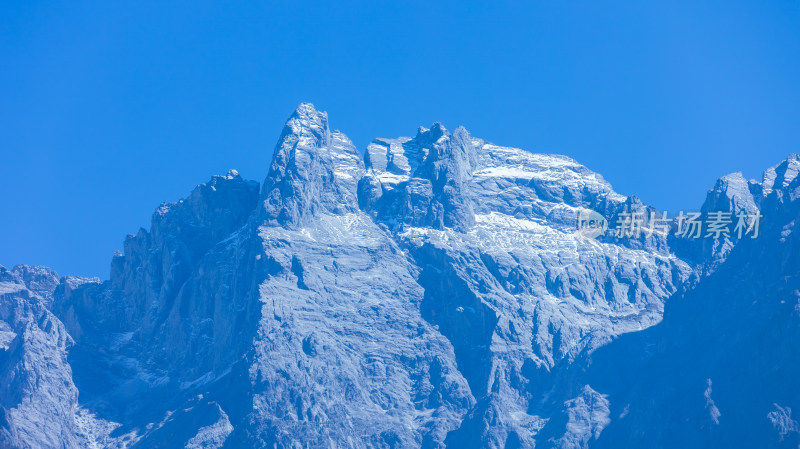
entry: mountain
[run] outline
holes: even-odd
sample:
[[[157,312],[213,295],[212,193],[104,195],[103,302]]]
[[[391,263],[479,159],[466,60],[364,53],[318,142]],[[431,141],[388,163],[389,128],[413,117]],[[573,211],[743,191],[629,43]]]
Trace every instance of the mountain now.
[[[709,304],[693,310],[693,298],[734,288],[744,304],[758,285],[780,297],[789,287],[776,284],[799,267],[789,245],[774,243],[775,229],[764,230],[764,237],[685,241],[657,232],[630,238],[609,233],[596,239],[577,231],[577,216],[591,209],[615,222],[626,216],[655,212],[636,198],[620,195],[600,176],[570,158],[498,146],[438,123],[409,137],[375,139],[362,155],[342,132],[330,128],[327,114],[302,103],[285,123],[264,183],[245,180],[233,170],[196,187],[186,198],[157,208],[150,227],[127,237],[122,250],[113,256],[108,281],[63,277],[41,267],[0,268],[0,396],[0,446],[14,448],[341,448],[568,448],[625,443],[630,430],[645,436],[669,433],[661,414],[629,425],[618,408],[663,399],[660,410],[668,411],[673,396],[656,396],[658,385],[642,384],[615,372],[614,365],[632,373],[647,369],[652,360],[676,360],[691,354],[664,344],[653,350],[649,339],[664,332],[676,346],[670,327],[721,321]],[[773,212],[788,220],[798,163],[796,156],[766,172],[763,182],[751,182],[736,174],[721,179],[709,193],[702,212]],[[788,442],[796,432],[788,383],[776,384],[773,415]],[[737,334],[725,324],[747,321],[747,308],[732,308],[719,328],[752,345],[751,334]],[[758,255],[766,261],[757,270],[776,269],[771,278],[758,270],[742,277],[735,267]],[[777,350],[758,362],[783,374]],[[749,317],[763,328],[776,309]],[[782,266],[765,263],[778,254],[786,255]],[[788,358],[797,354],[794,346],[779,346]],[[709,396],[717,400],[717,379]],[[649,373],[654,380],[667,371]]]
[[[800,159],[794,154],[788,160],[767,171],[757,197],[765,221],[757,239],[746,238],[736,245],[722,264],[694,288],[671,298],[662,323],[643,332],[626,336],[595,353],[589,375],[597,387],[608,394],[613,418],[594,447],[698,447],[797,448],[800,443],[799,411],[800,395],[796,382],[800,375],[800,238],[800,179],[797,175]],[[746,195],[745,205],[754,204]]]
[[[82,284],[96,281],[72,277],[60,278],[55,272],[46,268],[20,265],[10,270],[0,266],[0,447],[83,447],[75,408],[78,398],[78,391],[71,380],[71,370],[67,360],[67,350],[74,343],[62,324],[49,310],[55,288],[68,289],[77,288]]]

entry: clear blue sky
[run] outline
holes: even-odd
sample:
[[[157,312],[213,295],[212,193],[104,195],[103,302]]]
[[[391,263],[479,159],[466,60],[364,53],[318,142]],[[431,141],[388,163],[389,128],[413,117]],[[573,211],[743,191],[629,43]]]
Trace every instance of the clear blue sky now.
[[[188,2],[50,2],[8,0],[0,5],[0,264],[45,264],[63,273],[107,277],[110,258],[127,234],[149,226],[151,213],[161,201],[174,201],[211,176],[235,167],[247,178],[262,181],[284,121],[300,101],[310,101],[329,113],[332,126],[346,132],[362,150],[372,138],[413,134],[418,126],[440,121],[451,129],[464,124],[473,134],[494,142],[540,152],[567,154],[604,175],[621,194],[636,194],[649,204],[670,210],[698,208],[716,177],[737,170],[752,178],[800,147],[800,5],[797,1],[542,1],[513,3],[345,2],[318,3]]]

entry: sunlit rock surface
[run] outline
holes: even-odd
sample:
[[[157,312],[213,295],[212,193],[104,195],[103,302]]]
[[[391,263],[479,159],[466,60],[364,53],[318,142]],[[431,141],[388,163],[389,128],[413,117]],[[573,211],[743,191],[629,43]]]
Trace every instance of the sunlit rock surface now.
[[[786,374],[788,359],[798,355],[794,345],[782,346],[782,334],[796,339],[793,315],[800,307],[789,295],[798,266],[790,205],[796,203],[797,156],[767,171],[762,182],[746,181],[739,173],[722,178],[711,190],[702,209],[775,215],[764,240],[732,238],[715,243],[686,243],[658,234],[642,238],[588,237],[575,231],[579,211],[590,208],[611,219],[630,211],[651,212],[639,199],[617,194],[603,178],[570,158],[493,145],[458,127],[452,133],[439,123],[419,128],[414,137],[380,138],[369,144],[364,155],[311,104],[301,104],[285,125],[263,184],[243,179],[233,170],[196,187],[187,198],[157,208],[150,228],[129,236],[112,260],[109,281],[63,277],[39,267],[0,268],[0,406],[0,446],[16,448],[441,448],[624,447],[653,437],[670,447],[670,401],[678,400],[705,425],[745,427],[755,418],[730,412],[733,390],[726,377],[759,381]],[[791,444],[797,437],[799,405],[789,383],[778,381],[751,412],[775,444]],[[767,372],[745,370],[745,362],[714,365],[709,353],[734,356],[724,337],[731,334]],[[704,358],[685,385],[658,362],[692,364],[694,356]],[[752,276],[735,274],[750,258],[765,259]],[[761,291],[774,292],[757,314],[749,305]],[[688,351],[689,336],[707,338],[708,348]],[[619,370],[647,373],[655,384],[617,374]],[[733,308],[715,302],[725,291],[738,298]],[[740,392],[737,407],[745,407],[756,393]],[[757,341],[768,341],[770,350],[756,357]],[[768,338],[757,332],[777,326],[780,331]],[[689,433],[681,442],[696,443],[702,435]],[[652,402],[662,407],[647,414],[641,407]],[[712,441],[723,445],[734,437],[716,436]]]

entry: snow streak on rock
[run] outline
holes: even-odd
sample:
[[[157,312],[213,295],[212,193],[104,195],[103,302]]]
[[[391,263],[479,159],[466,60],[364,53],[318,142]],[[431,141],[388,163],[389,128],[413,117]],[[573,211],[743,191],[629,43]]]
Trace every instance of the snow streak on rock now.
[[[723,429],[746,421],[729,404],[734,382],[715,366],[698,363],[686,382],[663,391],[616,368],[623,366],[670,386],[669,362],[690,354],[731,354],[715,339],[708,352],[686,350],[686,335],[705,336],[703,322],[742,337],[741,348],[770,324],[790,336],[798,314],[776,315],[777,310],[797,308],[797,296],[766,299],[750,310],[756,284],[775,292],[797,292],[793,277],[797,221],[781,208],[798,197],[797,156],[767,171],[762,182],[746,181],[739,173],[722,178],[709,193],[703,209],[771,213],[776,217],[768,245],[732,238],[709,244],[683,244],[659,235],[640,239],[588,238],[575,232],[578,211],[591,208],[611,219],[624,211],[651,211],[636,198],[618,195],[603,178],[570,158],[493,145],[458,127],[452,133],[438,123],[409,137],[375,139],[362,156],[344,134],[330,128],[327,114],[305,102],[290,116],[280,136],[264,184],[245,180],[234,170],[198,186],[183,200],[159,206],[148,229],[129,236],[112,262],[109,281],[61,277],[42,267],[0,268],[0,446],[16,448],[268,447],[273,448],[578,448],[629,443],[642,435],[658,438],[663,415],[648,416],[641,402],[667,405],[676,394],[693,424]],[[789,407],[800,406],[778,381],[767,409],[754,410],[774,440],[789,445],[797,432]],[[735,275],[739,249],[761,260],[759,279],[739,278],[730,311],[715,297]],[[691,328],[684,334],[668,315],[674,297],[691,296],[696,285],[705,296],[672,312]],[[701,441],[700,434],[688,432],[685,442]],[[747,326],[742,317],[752,316],[756,325]],[[728,274],[715,281],[715,270]],[[751,366],[771,366],[762,359]]]

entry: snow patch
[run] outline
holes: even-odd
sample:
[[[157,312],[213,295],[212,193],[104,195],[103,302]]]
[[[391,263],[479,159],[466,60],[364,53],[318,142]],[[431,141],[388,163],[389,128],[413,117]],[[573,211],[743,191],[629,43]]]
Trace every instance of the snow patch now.
[[[713,423],[719,425],[719,418],[721,415],[721,413],[715,404],[711,397],[712,389],[712,381],[709,377],[707,380],[707,387],[704,392],[704,396],[706,400],[706,408]]]
[[[775,410],[772,411],[767,414],[767,418],[769,419],[780,438],[782,440],[788,435],[792,433],[800,433],[800,426],[797,421],[793,420],[791,417],[791,408],[787,407],[782,407],[776,403],[774,403]]]
[[[84,441],[87,449],[125,449],[134,445],[140,438],[134,430],[120,436],[112,437],[111,435],[121,424],[101,419],[92,413],[82,407],[78,406],[75,412],[74,419],[77,429],[77,436]]]
[[[185,449],[217,449],[222,447],[225,441],[234,429],[230,422],[228,416],[218,404],[216,404],[220,415],[219,420],[213,424],[200,428],[197,434],[189,440],[185,446]]]

